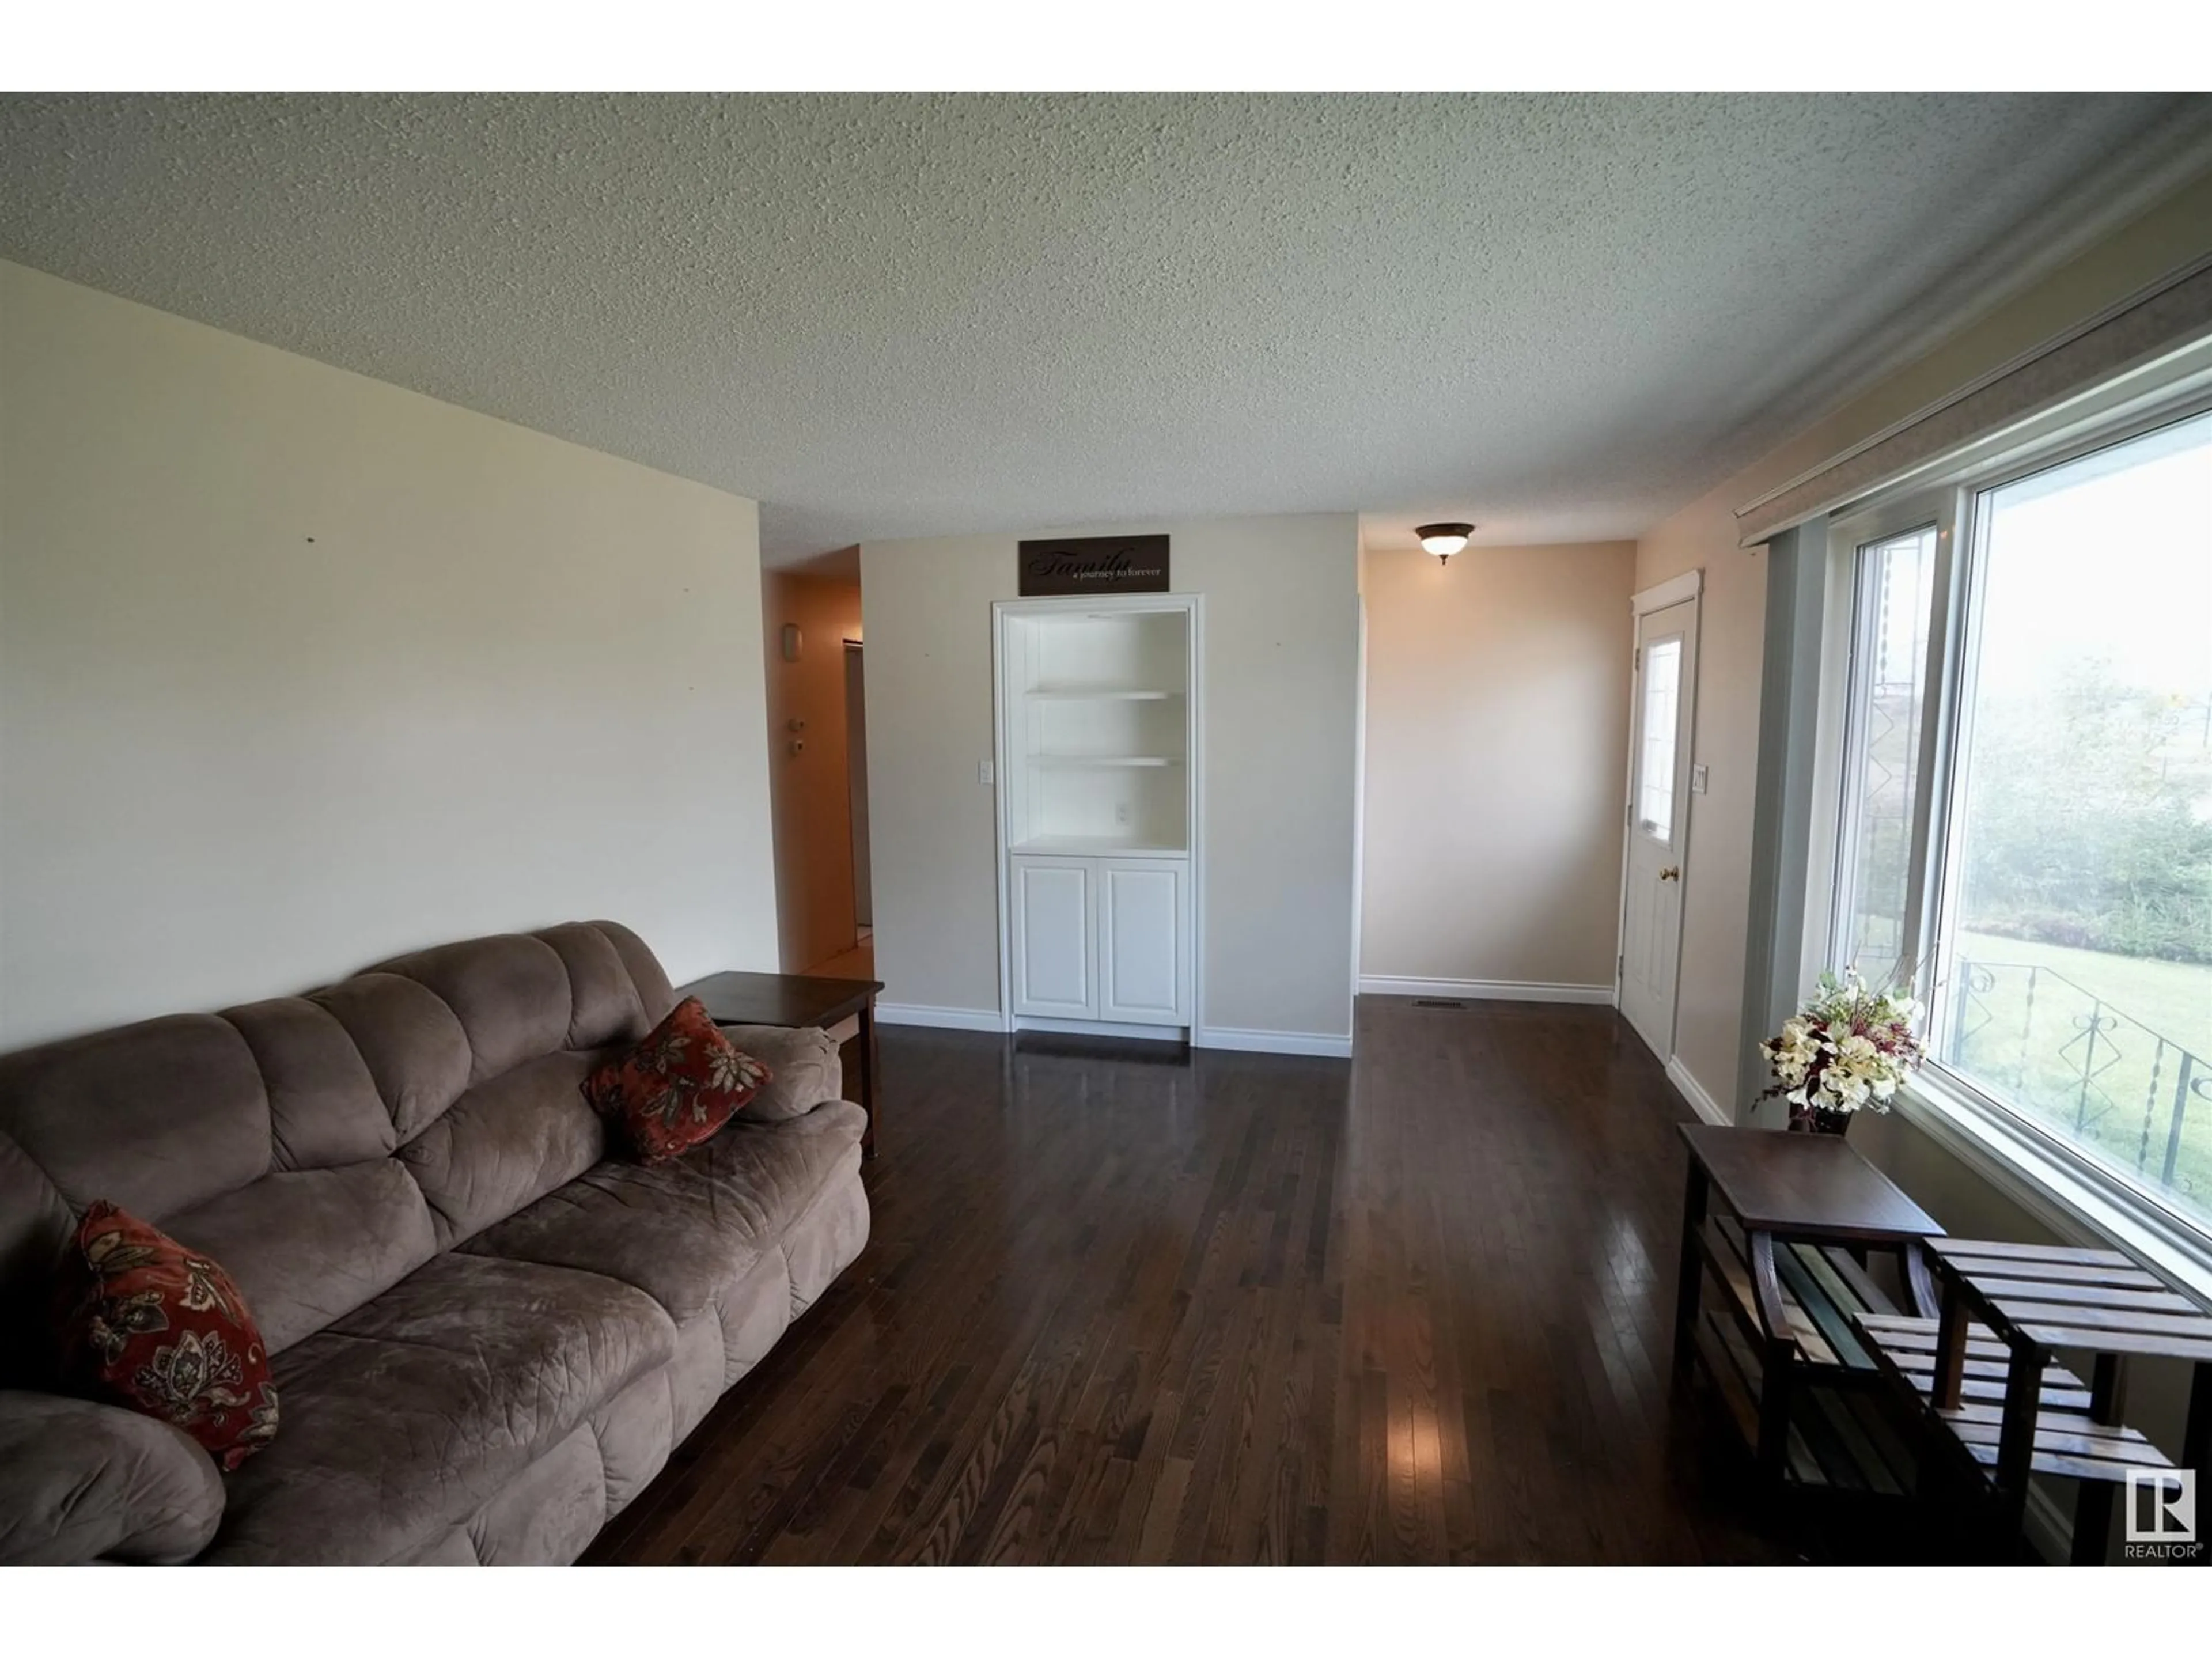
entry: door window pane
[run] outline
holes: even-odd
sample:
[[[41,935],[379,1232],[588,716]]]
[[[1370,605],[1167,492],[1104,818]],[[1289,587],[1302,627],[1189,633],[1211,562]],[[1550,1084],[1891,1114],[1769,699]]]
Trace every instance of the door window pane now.
[[[2212,416],[2204,416],[2106,450],[1982,495],[1972,647],[1962,690],[1962,766],[1956,786],[1943,1002],[1933,1036],[1936,1055],[1990,1092],[2200,1222],[2212,1218]]]
[[[1652,642],[1644,651],[1641,747],[1638,796],[1639,825],[1643,831],[1661,841],[1671,841],[1673,825],[1677,720],[1683,639],[1677,635]]]
[[[1856,966],[1870,984],[1881,985],[1911,974],[1904,939],[1911,876],[1910,851],[1921,757],[1923,692],[1937,543],[1932,525],[1865,546],[1859,553],[1852,700],[1846,737],[1846,795],[1854,803],[1842,848],[1839,962]]]

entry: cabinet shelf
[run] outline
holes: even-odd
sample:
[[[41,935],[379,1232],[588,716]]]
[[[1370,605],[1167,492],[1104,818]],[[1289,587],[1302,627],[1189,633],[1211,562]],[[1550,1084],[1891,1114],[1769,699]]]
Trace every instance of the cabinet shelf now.
[[[1189,858],[1189,848],[1182,845],[1169,845],[1139,837],[1121,837],[1073,835],[1049,836],[1039,836],[1008,847],[1011,854],[1033,856],[1081,856]]]
[[[1071,685],[1041,685],[1030,689],[1024,694],[1031,700],[1060,701],[1162,702],[1182,698],[1185,694],[1182,690],[1172,689],[1091,687]]]
[[[1037,754],[1030,757],[1031,765],[1052,769],[1072,768],[1152,768],[1179,767],[1184,763],[1181,757],[1153,755],[1066,755]]]

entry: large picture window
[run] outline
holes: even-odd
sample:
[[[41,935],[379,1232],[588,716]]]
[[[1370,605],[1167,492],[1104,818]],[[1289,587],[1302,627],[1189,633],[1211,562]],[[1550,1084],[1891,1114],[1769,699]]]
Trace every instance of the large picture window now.
[[[1930,1060],[1948,1081],[2203,1232],[2212,1234],[2212,412],[1956,489],[1928,502],[1928,524],[1851,541],[1856,605],[1832,954],[1876,981],[1908,978],[1926,1003]]]

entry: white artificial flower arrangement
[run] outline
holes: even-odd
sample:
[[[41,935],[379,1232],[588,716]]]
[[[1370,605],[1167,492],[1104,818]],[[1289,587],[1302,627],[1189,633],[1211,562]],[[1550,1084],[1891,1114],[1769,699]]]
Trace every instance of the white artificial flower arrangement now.
[[[1792,1127],[1839,1129],[1851,1113],[1869,1109],[1885,1113],[1899,1086],[1921,1063],[1924,1050],[1911,1027],[1920,1012],[1918,1005],[1898,988],[1869,989],[1854,969],[1839,976],[1824,973],[1814,993],[1775,1037],[1760,1045],[1778,1080],[1762,1097],[1779,1096],[1790,1103]]]

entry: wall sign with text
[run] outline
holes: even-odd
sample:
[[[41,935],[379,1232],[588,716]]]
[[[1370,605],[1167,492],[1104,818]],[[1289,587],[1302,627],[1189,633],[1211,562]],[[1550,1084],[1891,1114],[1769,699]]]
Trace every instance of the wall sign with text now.
[[[1169,536],[1156,534],[1020,541],[1018,544],[1019,596],[1026,597],[1169,592]]]

